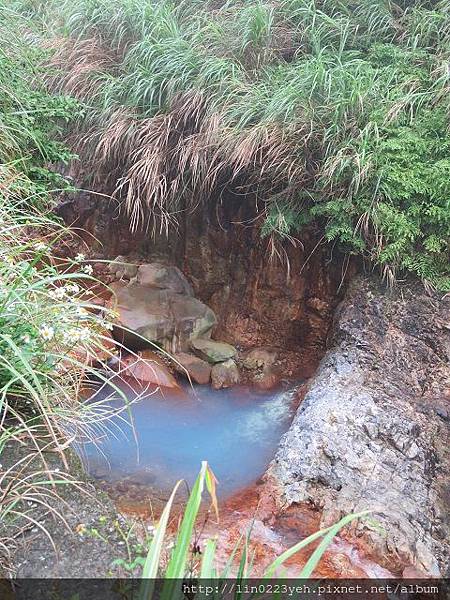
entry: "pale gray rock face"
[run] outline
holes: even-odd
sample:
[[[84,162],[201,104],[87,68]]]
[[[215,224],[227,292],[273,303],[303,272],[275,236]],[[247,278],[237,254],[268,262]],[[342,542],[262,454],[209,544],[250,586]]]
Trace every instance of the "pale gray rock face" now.
[[[165,265],[160,263],[155,262],[141,265],[137,270],[137,274],[136,279],[139,284],[160,289],[166,289],[176,293],[193,296],[193,292],[192,287],[182,272],[177,267]]]
[[[311,502],[323,510],[323,524],[330,524],[343,515],[367,509],[375,511],[374,519],[385,529],[385,535],[363,522],[355,527],[354,536],[362,536],[375,555],[386,557],[386,567],[409,563],[431,575],[448,575],[450,552],[450,452],[448,446],[450,427],[450,360],[449,299],[427,296],[419,284],[388,292],[373,280],[357,279],[337,312],[329,341],[330,348],[310,384],[308,392],[295,417],[291,427],[282,440],[269,472],[278,480],[287,503]]]

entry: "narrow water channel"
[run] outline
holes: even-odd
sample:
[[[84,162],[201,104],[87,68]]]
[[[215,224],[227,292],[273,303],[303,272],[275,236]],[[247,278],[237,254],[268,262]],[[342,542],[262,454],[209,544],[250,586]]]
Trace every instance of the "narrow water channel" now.
[[[258,393],[241,387],[215,391],[208,386],[183,387],[181,391],[158,390],[140,397],[132,387],[122,382],[116,382],[131,403],[129,409],[114,417],[108,425],[108,430],[96,431],[95,443],[89,443],[77,448],[86,469],[94,477],[112,483],[126,482],[149,488],[164,494],[170,491],[177,480],[184,479],[192,486],[203,459],[208,461],[218,480],[218,495],[223,499],[258,480],[273,457],[282,434],[287,430],[293,415],[293,402],[295,389],[266,393]],[[124,399],[110,387],[104,386],[91,397],[91,402],[102,401],[112,408],[117,409],[124,405]]]

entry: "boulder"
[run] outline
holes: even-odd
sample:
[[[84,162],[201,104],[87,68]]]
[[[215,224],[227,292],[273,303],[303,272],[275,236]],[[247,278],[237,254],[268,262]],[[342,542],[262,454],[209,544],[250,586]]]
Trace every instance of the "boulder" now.
[[[126,257],[122,256],[117,256],[108,266],[108,270],[116,279],[123,280],[130,280],[135,277],[138,271],[138,264],[133,264],[127,263]]]
[[[132,355],[125,358],[120,361],[119,372],[122,377],[129,377],[146,384],[153,384],[162,387],[179,389],[179,385],[162,360],[157,354],[149,350],[145,350],[136,356]]]
[[[253,384],[262,391],[270,390],[274,388],[278,385],[280,378],[278,374],[274,370],[273,366],[277,356],[276,352],[263,348],[256,348],[246,353],[242,362],[244,368],[252,372],[251,377]]]
[[[118,314],[118,320],[113,332],[114,338],[131,350],[137,350],[149,347],[154,343],[159,345],[169,352],[187,351],[191,341],[200,336],[209,335],[212,328],[216,323],[215,313],[207,306],[200,301],[192,297],[167,290],[160,290],[147,286],[137,284],[126,286],[119,284],[112,284],[115,295],[112,302],[112,307]]]
[[[137,269],[137,283],[159,289],[164,289],[169,290],[175,293],[193,296],[193,292],[192,287],[182,272],[176,266],[169,266],[156,262],[142,265]]]
[[[194,382],[202,385],[210,383],[211,373],[211,365],[198,357],[188,353],[178,353],[173,355],[174,363],[174,368],[180,373],[186,376],[186,371]]]
[[[243,359],[242,363],[245,368],[249,370],[256,370],[258,369],[267,370],[272,367],[276,359],[276,352],[263,348],[256,348],[246,353]]]
[[[402,574],[406,564],[435,578],[447,574],[450,566],[450,521],[448,517],[450,458],[448,443],[450,436],[450,402],[446,392],[450,387],[450,332],[445,328],[450,316],[450,298],[427,294],[419,283],[399,286],[397,291],[388,291],[376,280],[356,278],[337,312],[329,340],[329,348],[288,431],[283,438],[270,472],[283,492],[282,503],[295,505],[306,502],[322,510],[322,526],[327,526],[342,516],[368,509],[374,511],[373,519],[382,527],[376,529],[363,520],[354,524],[345,535],[358,541],[358,546],[392,572]]]
[[[199,337],[198,339],[193,339],[191,342],[191,348],[202,358],[213,364],[226,361],[236,356],[237,352],[233,346],[229,344]]]
[[[229,359],[224,362],[218,363],[213,366],[211,372],[212,388],[217,389],[228,388],[233,386],[239,384],[240,380],[239,370],[234,360]]]

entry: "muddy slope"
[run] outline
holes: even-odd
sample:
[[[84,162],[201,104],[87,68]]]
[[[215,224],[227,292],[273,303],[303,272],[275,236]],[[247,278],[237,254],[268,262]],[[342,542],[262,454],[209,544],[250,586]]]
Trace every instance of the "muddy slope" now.
[[[323,510],[322,523],[329,524],[343,514],[369,509],[376,510],[376,519],[385,529],[384,533],[367,526],[359,526],[352,535],[364,549],[391,570],[400,574],[405,567],[437,576],[448,574],[450,551],[449,488],[450,454],[448,444],[450,429],[450,333],[449,328],[450,300],[427,296],[419,285],[399,288],[391,294],[373,280],[358,278],[354,282],[337,312],[330,340],[330,349],[325,356],[290,429],[282,440],[270,472],[281,487],[284,500],[289,504],[307,502]]]

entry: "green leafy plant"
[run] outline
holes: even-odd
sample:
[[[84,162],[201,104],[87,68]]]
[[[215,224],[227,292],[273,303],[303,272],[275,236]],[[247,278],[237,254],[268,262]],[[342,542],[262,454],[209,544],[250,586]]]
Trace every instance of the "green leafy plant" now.
[[[63,126],[81,114],[81,107],[75,99],[68,96],[51,94],[46,90],[44,78],[48,53],[36,43],[35,34],[30,20],[22,17],[12,9],[4,6],[0,8],[0,162],[2,166],[0,172],[0,190],[4,193],[15,193],[16,199],[21,196],[26,199],[28,205],[43,209],[51,203],[51,190],[70,189],[70,184],[57,172],[50,167],[51,164],[66,164],[76,157],[60,139]]]

